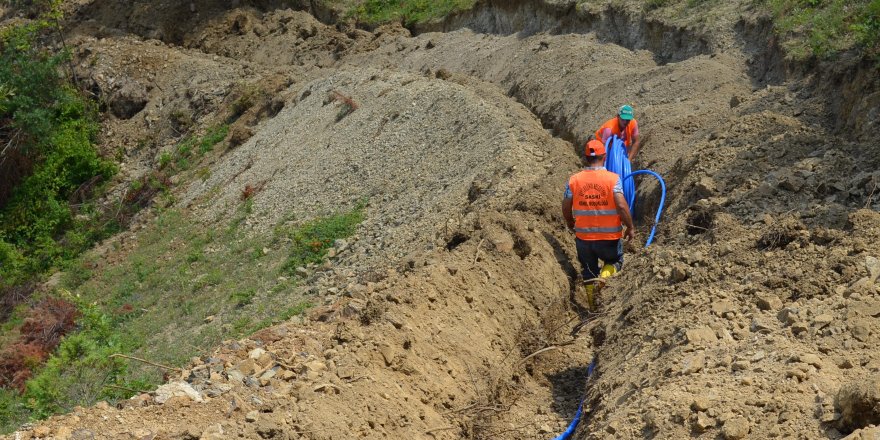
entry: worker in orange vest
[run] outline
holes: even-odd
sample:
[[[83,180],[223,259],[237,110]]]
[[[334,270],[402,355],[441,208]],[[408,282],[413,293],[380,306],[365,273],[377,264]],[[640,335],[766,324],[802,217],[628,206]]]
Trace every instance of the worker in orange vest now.
[[[590,140],[587,144],[585,150],[587,165],[582,171],[570,177],[565,190],[562,206],[562,211],[568,228],[575,233],[578,259],[582,267],[582,275],[590,311],[596,311],[595,297],[597,287],[604,284],[603,278],[609,277],[621,269],[623,262],[623,244],[621,238],[628,240],[634,239],[634,227],[628,204],[624,196],[620,176],[607,170],[603,166],[606,152],[605,145],[597,140]],[[600,258],[604,265],[600,271],[599,262]]]
[[[623,105],[620,108],[616,117],[605,122],[594,134],[594,139],[600,140],[604,144],[610,136],[615,135],[623,140],[628,152],[628,157],[631,162],[637,154],[640,148],[640,139],[638,123],[634,116],[633,108],[629,105]]]

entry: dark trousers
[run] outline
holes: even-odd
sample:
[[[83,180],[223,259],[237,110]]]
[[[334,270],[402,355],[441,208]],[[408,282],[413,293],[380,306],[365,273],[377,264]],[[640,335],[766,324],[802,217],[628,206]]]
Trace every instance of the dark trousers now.
[[[576,247],[579,261],[582,268],[582,274],[583,280],[587,280],[598,278],[600,273],[599,259],[600,259],[606,264],[614,265],[617,272],[621,270],[623,262],[623,240],[605,240],[587,241],[576,238]]]

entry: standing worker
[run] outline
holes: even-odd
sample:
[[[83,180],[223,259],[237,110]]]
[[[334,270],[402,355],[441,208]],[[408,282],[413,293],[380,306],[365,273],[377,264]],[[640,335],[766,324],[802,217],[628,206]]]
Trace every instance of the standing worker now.
[[[634,239],[634,228],[628,204],[624,196],[620,176],[605,169],[604,164],[606,150],[604,144],[597,140],[592,140],[587,143],[585,150],[587,165],[582,171],[570,177],[565,190],[562,206],[563,215],[569,229],[575,232],[578,259],[582,267],[582,272],[589,310],[596,311],[595,295],[599,279],[609,277],[621,269],[623,262],[623,244],[621,238],[628,240]],[[604,265],[600,271],[599,262],[600,258]]]
[[[600,140],[604,144],[610,136],[615,135],[623,140],[628,152],[628,157],[631,162],[637,154],[640,148],[640,138],[638,124],[634,116],[633,108],[629,105],[624,105],[619,108],[617,116],[607,121],[595,132],[594,139]]]

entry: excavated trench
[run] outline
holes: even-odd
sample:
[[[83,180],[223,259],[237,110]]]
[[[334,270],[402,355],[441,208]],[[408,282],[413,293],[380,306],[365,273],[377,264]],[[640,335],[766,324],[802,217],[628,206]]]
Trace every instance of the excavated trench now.
[[[756,84],[781,84],[794,68],[780,64],[774,47],[762,49],[758,43],[767,37],[768,24],[742,21],[738,28],[750,63],[743,67],[741,57],[717,59],[713,42],[693,30],[665,24],[613,6],[596,12],[539,1],[490,1],[438,23],[411,29],[417,36],[386,42],[387,54],[381,47],[360,53],[334,53],[335,62],[343,66],[393,66],[405,71],[461,82],[478,90],[481,86],[453,76],[475,77],[496,85],[535,115],[556,138],[546,142],[566,151],[545,154],[556,161],[513,205],[514,214],[505,219],[504,210],[486,204],[497,188],[474,186],[466,194],[473,207],[461,215],[478,218],[448,235],[433,265],[412,262],[368,308],[371,317],[364,328],[329,320],[318,328],[352,347],[373,343],[359,333],[390,334],[380,343],[408,350],[423,340],[440,340],[430,349],[450,349],[428,362],[420,358],[412,367],[399,359],[375,355],[369,360],[381,366],[362,366],[377,375],[375,389],[315,400],[307,438],[328,438],[321,431],[339,427],[331,421],[356,401],[369,400],[376,390],[391,389],[402,376],[381,376],[384,366],[400,368],[405,377],[430,368],[447,369],[453,379],[416,378],[398,391],[408,402],[387,401],[388,413],[406,413],[420,398],[425,410],[442,409],[428,415],[430,438],[547,438],[555,436],[575,412],[581,395],[593,395],[585,403],[588,415],[609,404],[584,388],[586,371],[594,352],[590,344],[601,345],[608,336],[593,324],[577,298],[577,266],[570,237],[562,233],[556,197],[567,174],[578,166],[575,158],[586,134],[623,99],[646,101],[645,119],[653,131],[639,165],[670,173],[670,186],[689,187],[687,146],[662,148],[675,137],[695,142],[706,138],[718,122],[694,116],[687,106],[697,107],[717,93],[725,93],[722,104],[704,109],[722,117],[732,111],[728,96],[740,96]],[[173,44],[191,43],[199,31],[175,23],[144,23],[137,20],[137,7],[121,16],[113,2],[96,1],[80,15],[98,21],[101,35],[129,32]],[[558,47],[563,52],[590,38],[628,48],[606,50],[592,42],[574,61],[601,65],[587,73],[621,78],[635,72],[634,81],[651,85],[604,92],[584,105],[580,90],[599,91],[605,84],[589,87],[588,81],[566,72],[552,79],[553,70],[572,69],[563,56],[541,60],[539,56]],[[713,227],[714,217],[702,211],[686,212],[695,192],[678,188],[679,199],[669,217],[687,216],[688,234],[696,237]],[[336,19],[311,2],[244,2],[266,12],[291,6],[310,11],[326,23]],[[652,183],[640,186],[640,219],[646,227],[657,205],[659,187]],[[703,68],[710,72],[740,69],[703,90],[689,72]],[[848,91],[830,107],[856,110],[869,106],[876,95],[856,98]],[[377,431],[410,432],[402,421],[376,424],[359,412],[349,416]],[[195,10],[211,12],[199,17],[203,24],[223,17],[226,10],[208,1],[196,2]],[[469,327],[460,317],[493,322],[473,327],[473,333],[442,339],[449,327]],[[695,99],[676,102],[677,87],[694,80]],[[838,127],[872,128],[866,120],[850,118],[845,111]],[[462,54],[461,43],[485,44],[487,54]],[[491,340],[485,352],[468,353],[468,340]],[[624,60],[624,68],[615,73],[601,70],[605,59]],[[627,286],[639,283],[624,270],[619,283]],[[876,86],[876,78],[862,75],[857,84]],[[488,295],[486,302],[472,296],[474,288]],[[393,316],[387,329],[377,327],[384,317]],[[685,121],[706,126],[689,131]],[[393,336],[394,328],[408,332],[404,337]],[[188,7],[178,5],[175,14],[186,14]],[[538,413],[548,426],[533,422]],[[504,361],[494,365],[500,352]],[[651,54],[625,53],[646,50]]]

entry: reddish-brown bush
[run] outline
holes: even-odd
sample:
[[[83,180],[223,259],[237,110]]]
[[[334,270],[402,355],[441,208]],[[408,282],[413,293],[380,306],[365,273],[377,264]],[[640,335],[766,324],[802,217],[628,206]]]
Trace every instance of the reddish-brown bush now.
[[[46,298],[31,309],[19,330],[19,336],[17,341],[0,351],[0,386],[14,388],[23,393],[25,382],[33,375],[33,371],[45,362],[49,355],[58,345],[62,337],[75,327],[75,320],[80,314],[74,305],[62,299],[56,298]]]

